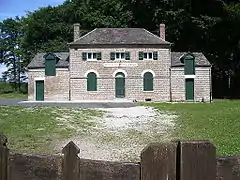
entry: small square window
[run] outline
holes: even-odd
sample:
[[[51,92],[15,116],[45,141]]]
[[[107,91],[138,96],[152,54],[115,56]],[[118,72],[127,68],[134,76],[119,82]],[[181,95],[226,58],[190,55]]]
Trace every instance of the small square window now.
[[[149,59],[153,59],[153,54],[152,53],[148,53]]]

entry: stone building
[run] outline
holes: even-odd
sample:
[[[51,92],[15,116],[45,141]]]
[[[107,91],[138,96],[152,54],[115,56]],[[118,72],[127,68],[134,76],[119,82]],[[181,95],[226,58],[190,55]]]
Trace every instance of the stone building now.
[[[198,52],[171,52],[171,43],[165,40],[165,25],[161,24],[159,30],[159,37],[142,28],[97,28],[86,34],[80,37],[80,24],[74,24],[74,41],[69,44],[69,52],[49,53],[37,53],[28,66],[29,85],[28,90],[28,99],[31,101],[57,101],[110,100],[123,99],[123,100],[140,101],[211,101],[211,65],[203,54]]]

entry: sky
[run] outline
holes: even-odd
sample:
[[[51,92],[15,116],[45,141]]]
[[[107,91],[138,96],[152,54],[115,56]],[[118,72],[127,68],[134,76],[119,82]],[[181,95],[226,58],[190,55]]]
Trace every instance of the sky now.
[[[25,16],[28,11],[32,12],[33,11],[39,9],[37,8],[48,6],[48,5],[55,6],[62,4],[65,0],[0,0],[0,21],[3,21],[4,19],[19,16]],[[6,69],[7,68],[2,65],[0,65],[0,77],[2,73],[2,72],[6,70]]]

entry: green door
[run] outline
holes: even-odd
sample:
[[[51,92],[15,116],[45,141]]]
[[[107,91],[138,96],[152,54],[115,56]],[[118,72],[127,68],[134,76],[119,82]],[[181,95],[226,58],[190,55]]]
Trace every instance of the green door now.
[[[44,99],[44,81],[40,80],[42,81],[36,81],[36,101],[43,101]]]
[[[124,74],[120,72],[121,73],[117,73],[115,77],[115,92],[116,98],[124,98],[125,96],[125,78]]]
[[[185,82],[186,80],[185,85],[185,90],[186,96],[186,100],[194,100],[194,79],[186,79]]]

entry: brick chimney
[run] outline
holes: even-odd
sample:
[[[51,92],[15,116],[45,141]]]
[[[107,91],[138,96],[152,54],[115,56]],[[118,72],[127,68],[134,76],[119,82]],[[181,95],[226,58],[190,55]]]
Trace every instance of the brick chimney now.
[[[75,23],[74,26],[74,41],[75,41],[80,38],[80,24],[79,23]]]
[[[165,39],[165,24],[160,24],[159,29],[159,33],[160,39],[161,37],[164,41]]]

